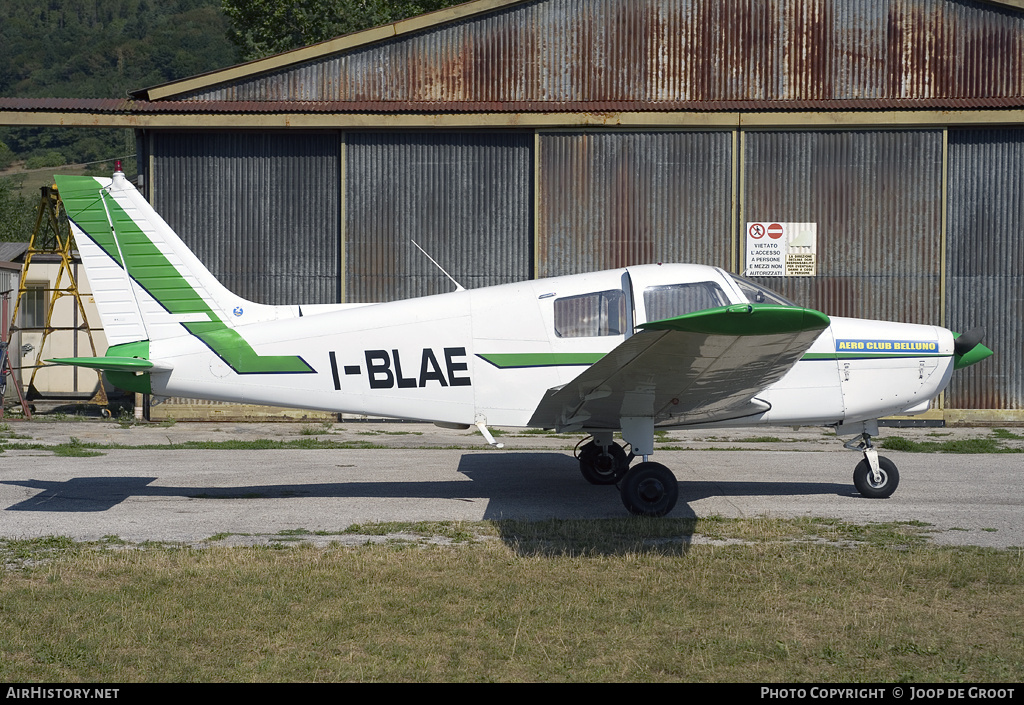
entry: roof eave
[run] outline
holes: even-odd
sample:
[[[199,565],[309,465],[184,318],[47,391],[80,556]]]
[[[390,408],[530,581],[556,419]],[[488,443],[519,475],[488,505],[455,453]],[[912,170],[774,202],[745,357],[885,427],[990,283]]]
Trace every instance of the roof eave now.
[[[825,110],[806,107],[785,109],[655,110],[637,110],[628,106],[606,106],[580,110],[490,111],[400,112],[368,109],[343,112],[207,112],[163,110],[154,112],[130,112],[5,110],[0,103],[0,124],[25,126],[112,127],[143,129],[277,130],[282,129],[410,129],[433,128],[473,129],[528,129],[602,127],[712,127],[738,129],[818,127],[934,127],[1024,125],[1024,106],[939,106],[854,108]]]

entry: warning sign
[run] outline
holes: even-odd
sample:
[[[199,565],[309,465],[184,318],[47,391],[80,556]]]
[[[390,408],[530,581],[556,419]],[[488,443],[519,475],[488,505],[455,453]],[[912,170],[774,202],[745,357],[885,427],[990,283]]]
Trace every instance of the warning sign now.
[[[813,277],[816,273],[816,268],[815,255],[811,254],[786,254],[786,276],[802,276]]]
[[[750,276],[800,276],[811,277],[816,276],[816,223],[758,222],[751,222],[747,224],[746,255],[746,264],[745,275]]]

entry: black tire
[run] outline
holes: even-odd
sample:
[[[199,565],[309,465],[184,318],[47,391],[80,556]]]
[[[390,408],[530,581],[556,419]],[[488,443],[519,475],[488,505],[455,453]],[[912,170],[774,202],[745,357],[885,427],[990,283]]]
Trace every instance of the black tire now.
[[[873,481],[869,462],[866,458],[860,461],[854,471],[853,480],[855,487],[861,495],[867,498],[888,498],[895,492],[899,483],[899,473],[894,463],[885,457],[879,455],[878,459],[881,482],[877,484]]]
[[[619,486],[622,501],[627,510],[634,515],[657,517],[665,516],[674,508],[679,496],[678,482],[673,473],[666,466],[653,462],[642,462],[629,470]]]
[[[619,482],[629,469],[630,460],[622,447],[614,442],[608,446],[606,453],[602,453],[601,449],[593,440],[581,447],[579,455],[580,470],[584,478],[590,483],[596,485],[611,485]]]

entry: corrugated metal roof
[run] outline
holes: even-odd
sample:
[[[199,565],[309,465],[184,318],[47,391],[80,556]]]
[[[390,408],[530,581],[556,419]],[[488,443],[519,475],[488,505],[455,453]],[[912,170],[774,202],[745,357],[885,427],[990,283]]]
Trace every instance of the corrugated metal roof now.
[[[0,262],[13,262],[27,251],[29,243],[11,242],[0,242]]]
[[[367,43],[349,43],[335,52],[290,57],[210,74],[197,81],[182,81],[178,92],[162,91],[162,97],[203,101],[339,101],[355,104],[461,105],[524,105],[574,104],[629,105],[629,110],[671,109],[678,104],[706,104],[709,109],[745,109],[730,101],[764,110],[762,101],[884,101],[880,106],[897,107],[902,100],[979,100],[1024,96],[1024,12],[966,0],[767,0],[760,2],[717,0],[535,0],[516,3],[480,3],[483,10],[397,36],[367,34]]]
[[[505,102],[455,101],[451,102],[433,101],[163,101],[154,102],[117,99],[54,99],[0,98],[0,112],[92,113],[116,115],[205,114],[265,114],[444,113],[665,112],[689,112],[748,111],[752,112],[835,111],[1024,109],[1024,96],[1005,97],[969,98],[812,100],[745,100],[628,102],[624,101],[517,101]]]
[[[479,100],[502,90],[505,98],[617,99],[627,92],[652,100],[676,95],[683,88],[691,99],[844,97],[834,92],[856,83],[859,90],[845,97],[857,98],[955,95],[949,88],[968,87],[965,98],[1020,92],[1022,0],[765,0],[756,2],[729,0],[476,0],[456,7],[331,40],[245,64],[138,91],[133,97],[152,99],[185,97],[271,100],[319,98],[368,99],[370,93],[403,92],[451,100]]]
[[[731,0],[482,0],[443,12],[314,46],[136,93],[136,99],[161,94],[166,100],[98,99],[0,99],[0,110],[86,112],[131,115],[183,114],[504,113],[927,110],[1009,109],[1024,107],[1024,11],[974,0],[783,0],[744,3]]]

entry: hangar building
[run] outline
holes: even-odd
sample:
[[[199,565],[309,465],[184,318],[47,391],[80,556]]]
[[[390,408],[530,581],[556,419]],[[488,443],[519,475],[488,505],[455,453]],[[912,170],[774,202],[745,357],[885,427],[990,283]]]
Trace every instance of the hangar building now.
[[[132,127],[136,130],[143,187],[156,208],[230,289],[257,301],[274,304],[388,300],[448,291],[452,285],[409,242],[414,239],[466,287],[660,261],[698,262],[744,272],[750,222],[816,224],[815,275],[759,278],[760,283],[827,314],[941,324],[958,331],[984,325],[995,358],[959,373],[932,415],[951,421],[1024,419],[1024,236],[1024,0],[479,0],[230,68],[138,91],[126,100],[0,100],[0,122]]]

